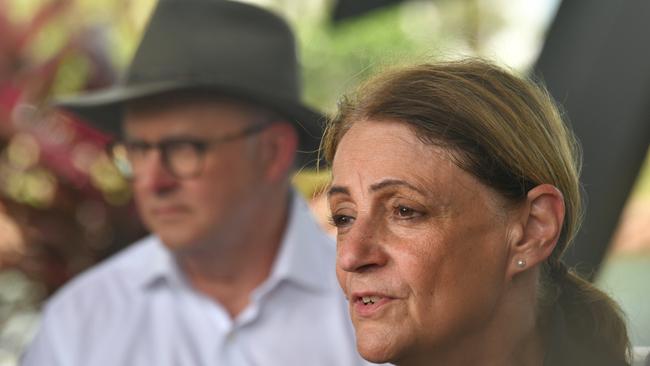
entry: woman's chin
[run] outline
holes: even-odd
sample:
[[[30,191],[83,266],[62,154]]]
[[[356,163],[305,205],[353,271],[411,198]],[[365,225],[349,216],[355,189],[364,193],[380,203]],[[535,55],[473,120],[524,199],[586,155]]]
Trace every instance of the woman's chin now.
[[[357,348],[361,356],[366,360],[373,363],[383,363],[392,362],[396,357],[396,350],[387,337],[378,339],[374,337],[361,338],[357,336]]]
[[[362,357],[367,361],[379,364],[392,362],[393,359],[385,351],[381,350],[364,350],[359,347],[359,352]]]

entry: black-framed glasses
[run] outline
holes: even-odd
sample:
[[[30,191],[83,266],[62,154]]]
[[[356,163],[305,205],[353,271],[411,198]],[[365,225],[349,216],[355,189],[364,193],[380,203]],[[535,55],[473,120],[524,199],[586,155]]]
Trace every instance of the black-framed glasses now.
[[[135,178],[144,165],[149,151],[154,149],[159,151],[163,165],[173,176],[179,179],[186,179],[196,177],[201,174],[206,151],[218,145],[254,135],[262,131],[272,123],[267,122],[252,125],[238,132],[211,139],[185,138],[170,138],[154,143],[138,140],[117,141],[110,143],[107,147],[109,155],[120,172],[127,178]]]

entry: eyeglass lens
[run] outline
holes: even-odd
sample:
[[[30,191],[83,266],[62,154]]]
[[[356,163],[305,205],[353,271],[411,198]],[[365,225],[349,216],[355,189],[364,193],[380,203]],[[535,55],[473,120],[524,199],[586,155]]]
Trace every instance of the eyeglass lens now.
[[[158,150],[163,164],[169,171],[173,175],[178,178],[187,178],[195,176],[200,173],[204,153],[206,149],[206,143],[201,141],[179,140],[170,140],[154,144],[138,141],[132,141],[120,142],[113,145],[110,151],[114,161],[121,173],[130,178],[137,177],[138,173],[142,171],[150,157],[151,150]]]

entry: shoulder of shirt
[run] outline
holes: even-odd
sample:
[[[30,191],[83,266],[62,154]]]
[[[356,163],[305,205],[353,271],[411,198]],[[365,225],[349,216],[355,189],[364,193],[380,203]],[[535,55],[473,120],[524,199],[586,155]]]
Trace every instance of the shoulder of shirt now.
[[[57,308],[73,306],[81,311],[86,307],[96,307],[98,303],[108,301],[112,298],[129,299],[138,286],[133,285],[141,274],[142,269],[147,267],[148,260],[162,249],[158,239],[152,236],[148,236],[138,241],[78,275],[57,291],[46,303],[46,310],[52,310]],[[102,301],[97,301],[100,296]]]
[[[327,252],[334,253],[336,248],[334,239],[327,234],[319,225],[313,215],[306,201],[300,196],[296,196],[292,205],[292,216],[294,217],[285,229],[285,236],[293,230],[298,231],[294,233],[300,240],[304,240],[310,243],[311,245],[320,247]]]
[[[274,265],[271,276],[280,279],[284,279],[292,283],[314,290],[322,290],[328,292],[333,290],[341,291],[337,284],[334,270],[335,254],[335,243],[318,225],[304,199],[297,194],[293,196],[289,218],[282,240],[282,244]]]
[[[156,236],[148,236],[134,243],[112,256],[78,275],[56,292],[46,303],[45,312],[61,313],[66,309],[74,308],[82,312],[86,310],[95,312],[98,306],[104,306],[112,311],[121,306],[128,306],[129,300],[136,298],[142,293],[142,283],[152,276],[152,264],[166,255],[162,244]],[[293,275],[299,275],[301,281],[309,281],[311,275],[313,284],[326,285],[322,282],[328,275],[330,262],[335,261],[335,245],[333,240],[322,231],[314,219],[305,201],[300,197],[295,197],[293,204],[295,219],[284,234],[297,244],[298,252],[294,253],[296,262],[303,266],[309,267],[309,271],[301,268]],[[326,286],[338,288],[334,283]]]

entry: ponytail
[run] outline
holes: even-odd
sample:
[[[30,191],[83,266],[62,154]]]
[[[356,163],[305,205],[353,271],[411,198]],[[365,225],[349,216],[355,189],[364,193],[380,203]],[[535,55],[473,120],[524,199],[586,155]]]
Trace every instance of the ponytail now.
[[[557,303],[564,313],[567,329],[571,334],[572,338],[603,351],[614,359],[629,361],[631,357],[630,353],[631,349],[624,315],[622,310],[616,302],[603,292],[571,270],[568,270],[564,263],[552,256],[544,265],[542,286],[545,287],[540,304],[546,308],[542,313],[547,313],[553,310],[553,304]]]

